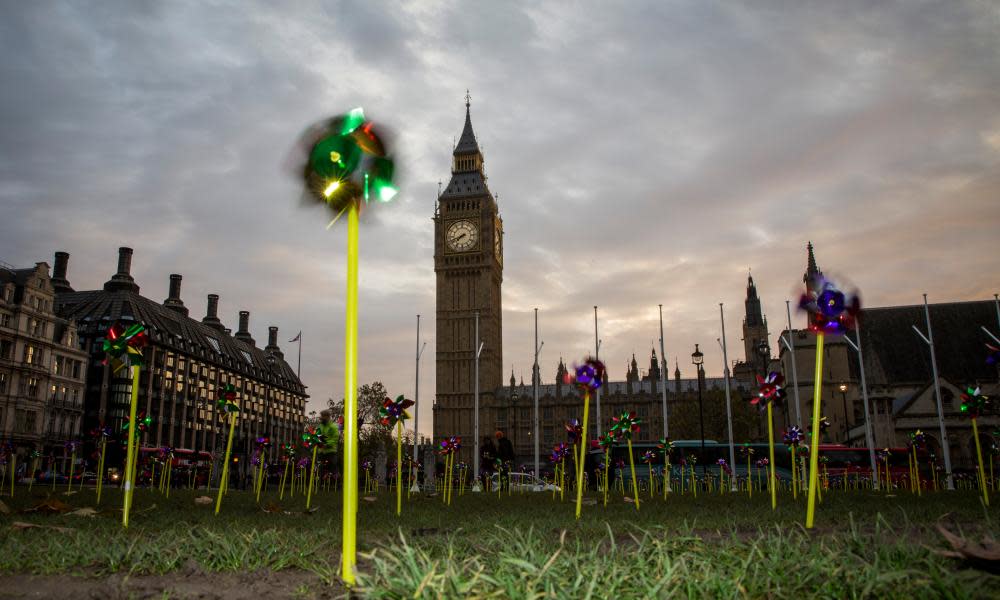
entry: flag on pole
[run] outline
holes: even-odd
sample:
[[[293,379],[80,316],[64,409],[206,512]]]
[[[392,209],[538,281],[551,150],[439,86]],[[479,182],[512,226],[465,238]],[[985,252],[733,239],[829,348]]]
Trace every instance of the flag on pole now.
[[[289,340],[289,343],[299,341],[301,337],[301,329],[300,331],[293,339]]]

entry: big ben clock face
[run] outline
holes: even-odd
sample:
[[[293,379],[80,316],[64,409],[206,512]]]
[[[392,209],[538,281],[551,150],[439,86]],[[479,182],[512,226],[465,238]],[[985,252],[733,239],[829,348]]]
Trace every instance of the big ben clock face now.
[[[453,251],[460,252],[471,250],[477,246],[479,235],[477,227],[471,221],[465,220],[458,220],[450,224],[446,231],[446,241],[449,249]]]

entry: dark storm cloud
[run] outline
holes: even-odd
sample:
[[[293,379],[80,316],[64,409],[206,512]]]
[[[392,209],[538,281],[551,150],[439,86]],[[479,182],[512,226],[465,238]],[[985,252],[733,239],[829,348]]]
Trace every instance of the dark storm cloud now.
[[[742,357],[739,329],[747,270],[752,267],[774,335],[785,321],[784,300],[795,297],[804,266],[806,240],[813,239],[822,269],[851,277],[870,304],[915,303],[926,290],[935,301],[982,298],[996,289],[995,229],[1000,219],[1000,75],[999,10],[985,3],[762,3],[654,2],[608,3],[362,2],[262,3],[6,3],[0,9],[0,259],[21,265],[48,258],[56,248],[71,251],[70,278],[76,289],[95,289],[112,274],[118,244],[136,248],[133,271],[146,296],[163,299],[171,271],[184,274],[183,297],[196,318],[203,314],[205,293],[221,293],[220,312],[230,326],[243,308],[259,341],[270,323],[280,325],[285,341],[304,328],[303,377],[316,401],[342,396],[343,232],[323,230],[327,214],[298,207],[299,189],[283,167],[299,131],[322,117],[358,105],[394,128],[406,182],[398,202],[366,213],[362,244],[361,381],[381,378],[391,391],[412,392],[415,313],[421,313],[428,358],[433,356],[434,273],[431,221],[438,179],[447,182],[452,141],[461,131],[464,92],[471,89],[473,121],[505,222],[504,370],[530,376],[532,308],[540,307],[544,380],[551,380],[559,354],[572,362],[593,348],[593,304],[600,307],[602,352],[617,379],[633,351],[643,365],[658,333],[657,304],[663,303],[668,360],[687,370],[694,343],[700,343],[712,372],[720,370],[718,302],[725,302],[730,358]],[[432,359],[422,368],[424,400],[434,388]]]

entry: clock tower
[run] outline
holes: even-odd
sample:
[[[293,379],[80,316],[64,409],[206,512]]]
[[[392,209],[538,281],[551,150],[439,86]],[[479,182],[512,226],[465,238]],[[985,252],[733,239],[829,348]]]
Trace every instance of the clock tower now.
[[[488,189],[483,158],[471,124],[470,99],[467,94],[464,129],[454,150],[450,182],[439,196],[434,216],[436,292],[436,393],[433,417],[434,440],[453,435],[462,437],[462,460],[470,460],[474,443],[474,393],[475,353],[478,345],[475,339],[476,312],[479,316],[479,341],[484,342],[479,361],[479,406],[480,436],[492,435],[495,416],[493,405],[494,391],[501,387],[502,344],[501,323],[501,293],[503,254],[502,238],[503,228],[496,200]]]

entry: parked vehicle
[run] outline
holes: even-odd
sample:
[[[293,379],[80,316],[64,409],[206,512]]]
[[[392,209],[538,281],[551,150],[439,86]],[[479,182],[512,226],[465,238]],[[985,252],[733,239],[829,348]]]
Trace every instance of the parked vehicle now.
[[[530,473],[513,472],[509,474],[511,491],[514,492],[545,492],[560,491],[559,486],[544,481]],[[491,489],[495,489],[499,484],[499,473],[493,473],[491,480]]]

